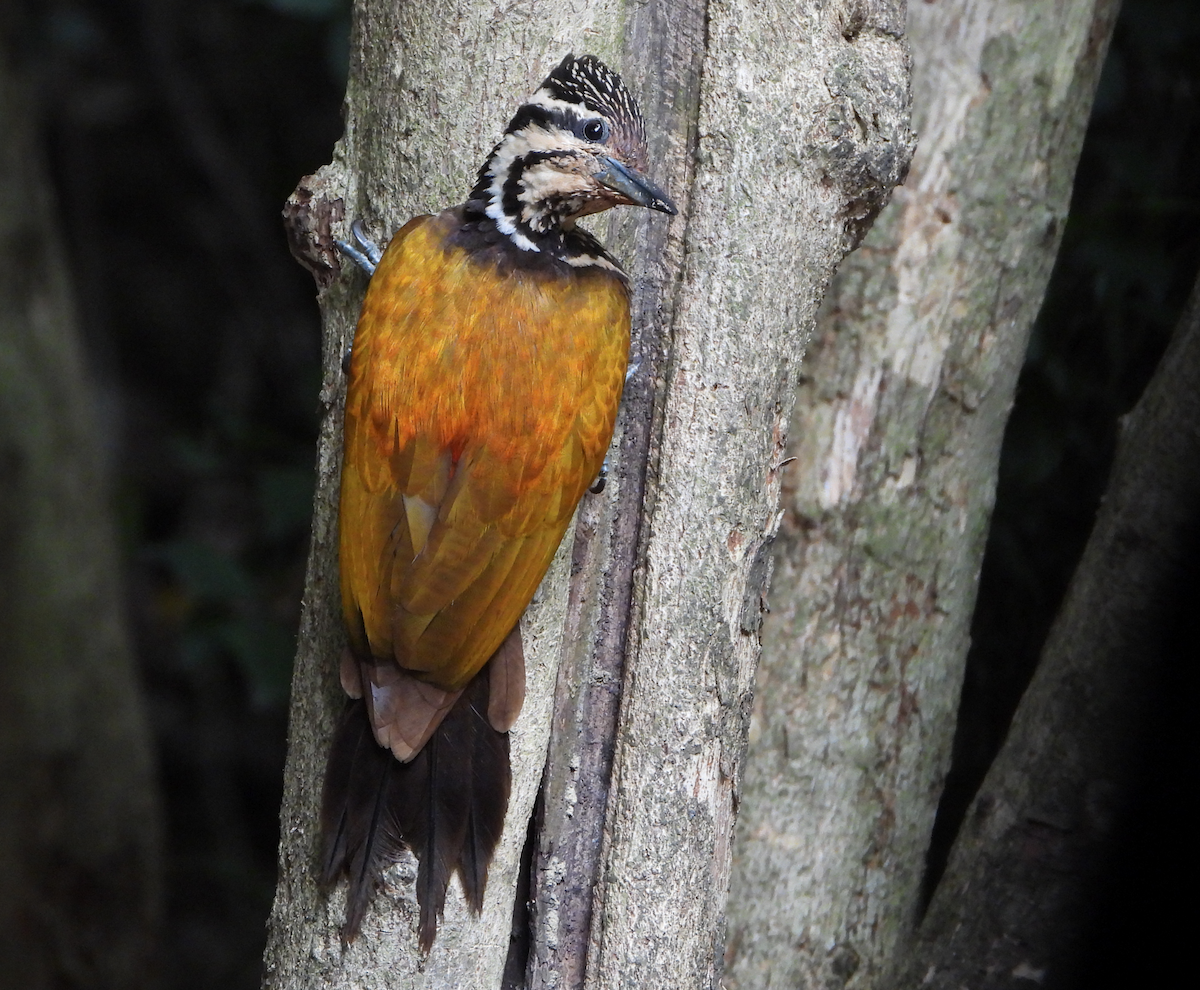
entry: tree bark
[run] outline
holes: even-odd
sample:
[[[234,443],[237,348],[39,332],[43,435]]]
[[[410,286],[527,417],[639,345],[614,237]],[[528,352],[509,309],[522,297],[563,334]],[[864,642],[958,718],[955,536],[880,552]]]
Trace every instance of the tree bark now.
[[[843,254],[856,243],[909,164],[908,65],[901,4],[785,4],[713,3],[707,7],[707,50],[703,61],[697,151],[680,284],[670,327],[671,353],[661,382],[664,425],[652,466],[612,779],[588,965],[588,987],[715,987],[721,975],[731,845],[772,542],[778,524],[779,468],[800,360],[824,290]]]
[[[922,928],[904,986],[999,988],[1030,980],[1046,986],[1069,986],[1070,970],[1126,799],[1135,781],[1139,748],[1156,682],[1171,658],[1172,611],[1178,607],[1174,588],[1193,565],[1200,533],[1200,280],[1174,339],[1137,407],[1123,420],[1109,486],[1093,531],[1032,681],[1018,708],[1003,747],[974,799]]]
[[[337,708],[336,661],[342,638],[336,598],[336,512],[343,384],[340,363],[362,297],[362,277],[341,272],[331,243],[355,216],[386,234],[413,215],[459,202],[508,116],[567,50],[594,52],[622,71],[651,121],[652,170],[685,207],[678,221],[614,216],[606,241],[630,264],[635,283],[636,371],[615,445],[622,453],[609,491],[585,503],[573,601],[540,850],[530,985],[578,986],[586,971],[587,986],[713,987],[718,979],[736,793],[779,488],[778,471],[799,362],[821,295],[842,255],[857,242],[906,168],[911,149],[903,4],[890,0],[789,4],[718,2],[456,4],[432,9],[363,0],[357,5],[344,137],[330,166],[302,183],[289,208],[296,248],[318,275],[325,321],[325,377],[313,543],[294,683],[278,889],[266,959],[266,985],[273,987],[497,987],[508,947],[517,867],[545,757],[566,613],[570,547],[566,542],[524,621],[530,692],[513,736],[514,791],[482,918],[470,917],[455,889],[430,957],[417,955],[411,861],[392,869],[354,945],[340,949],[341,894],[324,901],[315,887],[316,811],[325,754]],[[589,748],[612,751],[573,756],[577,723],[567,699],[581,694]],[[598,790],[580,803],[577,770]],[[583,914],[558,911],[567,899]]]
[[[877,987],[913,935],[931,829],[948,761],[1002,436],[1028,337],[1057,252],[1089,108],[1116,12],[1117,0],[987,0],[913,4],[908,22],[915,63],[914,100],[920,144],[908,181],[834,285],[805,366],[785,483],[785,512],[760,666],[731,896],[728,983],[731,987]]]
[[[155,957],[161,912],[160,816],[150,742],[123,615],[119,559],[104,460],[105,437],[96,425],[96,408],[84,364],[50,190],[37,148],[33,94],[21,81],[0,36],[0,534],[0,924],[0,987],[27,990],[55,987],[142,988],[155,985]]]

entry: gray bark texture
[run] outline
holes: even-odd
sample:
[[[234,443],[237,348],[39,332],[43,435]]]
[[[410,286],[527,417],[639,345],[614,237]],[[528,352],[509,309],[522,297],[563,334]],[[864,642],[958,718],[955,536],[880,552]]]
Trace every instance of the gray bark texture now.
[[[1088,112],[1118,4],[1113,0],[945,0],[909,8],[909,37],[915,65],[913,92],[919,147],[906,183],[834,283],[805,363],[784,473],[784,515],[763,639],[730,898],[726,984],[736,988],[879,987],[915,933],[926,851],[949,757],[979,571],[993,498],[1001,440],[1028,338],[1057,252]]]
[[[50,188],[37,149],[35,105],[0,43],[0,908],[0,989],[78,988],[131,989],[154,986],[154,961],[161,910],[160,812],[149,736],[124,619],[120,564],[95,401],[85,368]]]
[[[287,209],[295,251],[317,274],[325,323],[325,376],[313,537],[293,691],[277,894],[264,967],[268,987],[497,988],[508,951],[518,864],[549,746],[551,755],[532,892],[534,925],[528,977],[530,986],[689,988],[716,986],[720,974],[733,824],[779,492],[779,466],[802,354],[824,291],[840,258],[857,242],[906,170],[913,143],[908,128],[908,62],[900,0],[819,2],[453,3],[431,7],[362,0],[356,4],[345,134],[330,165],[302,182]],[[459,202],[509,116],[564,53],[595,53],[621,71],[648,116],[653,174],[681,204],[679,219],[611,215],[601,236],[627,264],[634,282],[635,363],[615,446],[617,462],[607,491],[585,500],[574,550],[567,541],[523,621],[529,681],[525,709],[513,732],[514,791],[481,918],[471,917],[454,884],[443,924],[428,958],[417,954],[411,859],[390,870],[355,944],[340,948],[341,892],[324,900],[316,889],[317,808],[326,751],[340,702],[336,671],[342,637],[337,601],[336,512],[344,383],[340,366],[363,292],[363,277],[341,270],[331,244],[357,216],[384,239],[411,216]]]
[[[1136,408],[1124,418],[1110,481],[1097,521],[1033,678],[1017,710],[1004,745],[974,799],[920,933],[904,986],[954,990],[963,985],[987,990],[1036,984],[1063,986],[1075,957],[1120,819],[1119,813],[1135,782],[1139,750],[1155,685],[1169,663],[1193,663],[1192,656],[1174,656],[1170,641],[1176,584],[1194,560],[1200,529],[1200,291],[1198,282],[1176,336]]]

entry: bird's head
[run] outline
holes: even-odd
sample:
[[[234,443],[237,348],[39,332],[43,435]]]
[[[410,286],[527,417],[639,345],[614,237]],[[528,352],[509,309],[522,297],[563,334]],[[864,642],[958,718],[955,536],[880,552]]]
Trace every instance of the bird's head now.
[[[550,74],[528,102],[518,110],[480,173],[471,197],[495,223],[498,229],[523,250],[538,251],[544,239],[559,240],[578,218],[619,205],[637,205],[674,215],[677,210],[667,195],[645,176],[647,153],[645,127],[638,107],[619,76],[593,56],[567,56]]]

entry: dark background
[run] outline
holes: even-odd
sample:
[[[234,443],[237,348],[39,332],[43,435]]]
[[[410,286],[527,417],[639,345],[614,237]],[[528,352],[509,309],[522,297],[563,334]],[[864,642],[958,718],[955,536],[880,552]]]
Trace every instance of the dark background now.
[[[1200,3],[1196,0],[1124,0],[1087,129],[1060,254],[1032,335],[1002,449],[996,502],[981,575],[951,769],[934,829],[926,891],[939,876],[962,816],[1000,746],[1081,553],[1105,488],[1121,417],[1134,406],[1166,347],[1200,269]],[[1195,910],[1179,910],[1180,894],[1194,876],[1194,817],[1185,811],[1194,798],[1200,752],[1195,731],[1194,700],[1200,692],[1200,566],[1179,577],[1167,650],[1152,706],[1156,716],[1141,740],[1141,782],[1125,814],[1121,842],[1098,900],[1074,985],[1081,987],[1147,987],[1176,984],[1194,930]]]
[[[328,161],[339,131],[349,23],[349,0],[44,0],[30,4],[17,42],[38,83],[46,151],[71,259],[82,326],[101,401],[101,420],[116,479],[129,605],[168,817],[166,984],[179,990],[256,987],[273,886],[290,666],[303,580],[317,415],[319,323],[311,280],[288,256],[278,212],[298,179]],[[1106,479],[1119,417],[1133,405],[1155,367],[1200,265],[1200,4],[1193,0],[1126,0],[1089,127],[1062,253],[1034,335],[1004,447],[998,499],[982,577],[954,761],[931,852],[931,876],[936,876],[961,815],[998,747],[1088,534]],[[1163,717],[1146,742],[1146,785],[1134,806],[1106,896],[1099,902],[1084,985],[1152,985],[1154,959],[1170,960],[1170,940],[1185,933],[1164,917],[1176,865],[1188,850],[1182,806],[1195,775],[1196,740],[1185,732],[1195,639],[1181,626],[1178,671],[1162,698]],[[1129,942],[1154,917],[1156,955]]]
[[[319,371],[319,321],[312,279],[289,256],[280,219],[282,205],[300,177],[328,162],[338,135],[348,53],[349,0],[29,0],[21,44],[23,66],[39,83],[46,151],[74,276],[78,312],[101,401],[102,426],[115,477],[130,617],[154,737],[166,818],[166,924],[162,976],[167,988],[230,990],[258,987],[266,919],[273,897],[288,695],[311,511]]]

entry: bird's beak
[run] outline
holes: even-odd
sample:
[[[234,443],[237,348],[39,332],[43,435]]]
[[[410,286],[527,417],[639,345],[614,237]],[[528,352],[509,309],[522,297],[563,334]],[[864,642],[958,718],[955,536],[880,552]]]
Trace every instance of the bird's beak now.
[[[594,178],[603,185],[619,193],[635,204],[671,215],[677,214],[677,209],[668,196],[647,178],[635,170],[626,166],[614,158],[605,156],[600,159],[603,166],[601,170],[594,174]]]

